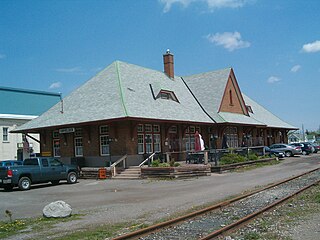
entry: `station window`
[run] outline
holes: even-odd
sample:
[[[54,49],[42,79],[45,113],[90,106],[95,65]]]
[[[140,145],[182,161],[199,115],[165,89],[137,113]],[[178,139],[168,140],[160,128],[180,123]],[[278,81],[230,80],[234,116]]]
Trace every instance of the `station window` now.
[[[100,132],[99,130],[100,134],[108,134],[109,133],[109,129],[108,125],[102,125],[104,126],[100,126]]]
[[[59,138],[59,131],[57,130],[53,131],[52,134],[53,138]]]
[[[138,154],[151,153],[156,152],[160,152],[161,150],[161,140],[160,129],[160,125],[144,124],[146,125],[140,124],[139,124],[137,129],[138,135],[137,133],[138,149]]]
[[[82,135],[82,128],[76,128],[75,131],[74,135],[77,137],[81,137]]]
[[[109,138],[109,136],[107,135],[101,135],[100,138],[100,152],[101,156],[105,156],[110,154]]]
[[[74,139],[75,152],[75,156],[78,157],[83,156],[83,146],[82,137],[78,137]]]
[[[53,142],[53,153],[54,157],[59,157],[61,156],[60,149],[60,139],[54,139]]]
[[[185,131],[184,139],[185,143],[185,150],[188,151],[194,151],[195,147],[195,134],[196,132],[200,133],[200,127],[193,126],[189,126]]]
[[[3,127],[3,141],[5,142],[9,141],[8,132],[9,134],[9,128],[7,127]]]

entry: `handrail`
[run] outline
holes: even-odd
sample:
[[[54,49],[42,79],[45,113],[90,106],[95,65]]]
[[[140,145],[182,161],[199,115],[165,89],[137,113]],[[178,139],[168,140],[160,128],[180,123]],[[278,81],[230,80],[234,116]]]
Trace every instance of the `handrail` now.
[[[110,166],[113,171],[113,176],[117,175],[116,174],[116,165],[117,165],[121,162],[123,161],[124,163],[123,165],[125,169],[125,161],[127,157],[127,155],[124,155],[124,156],[120,158],[120,159],[115,162]]]
[[[151,158],[153,162],[153,158],[156,153],[157,153],[159,152],[155,152],[153,153],[141,163],[140,163],[139,167],[142,167],[140,166],[144,165],[145,161],[146,162]]]

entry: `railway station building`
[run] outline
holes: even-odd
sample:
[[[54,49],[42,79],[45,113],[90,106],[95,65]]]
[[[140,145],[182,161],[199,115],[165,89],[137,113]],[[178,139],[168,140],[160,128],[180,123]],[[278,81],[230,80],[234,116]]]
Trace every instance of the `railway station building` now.
[[[297,128],[280,119],[246,95],[241,91],[233,69],[229,68],[188,76],[175,76],[174,71],[174,55],[168,51],[163,55],[164,72],[150,69],[120,61],[115,61],[95,76],[40,116],[19,127],[16,131],[27,135],[35,133],[40,134],[41,155],[60,157],[62,161],[69,162],[76,158],[82,159],[85,166],[105,166],[107,161],[115,161],[125,155],[132,166],[142,161],[146,155],[156,152],[169,153],[171,158],[177,161],[185,160],[186,153],[195,150],[195,132],[201,133],[206,149],[211,149],[214,138],[215,148],[237,148],[243,146],[261,146],[288,142],[288,131]]]

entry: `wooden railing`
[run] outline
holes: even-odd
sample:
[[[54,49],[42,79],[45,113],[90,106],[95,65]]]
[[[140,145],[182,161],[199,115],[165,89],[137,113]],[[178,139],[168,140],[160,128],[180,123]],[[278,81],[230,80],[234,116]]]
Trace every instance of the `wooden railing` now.
[[[155,152],[153,153],[147,158],[143,161],[142,160],[142,164],[141,162],[139,166],[140,167],[145,164],[145,163],[151,159],[151,164],[153,161],[153,159],[154,155],[158,153],[159,152]]]
[[[116,167],[119,163],[123,162],[123,166],[124,168],[126,167],[126,163],[127,155],[125,155],[111,165],[112,176],[116,176],[117,172],[116,171]]]

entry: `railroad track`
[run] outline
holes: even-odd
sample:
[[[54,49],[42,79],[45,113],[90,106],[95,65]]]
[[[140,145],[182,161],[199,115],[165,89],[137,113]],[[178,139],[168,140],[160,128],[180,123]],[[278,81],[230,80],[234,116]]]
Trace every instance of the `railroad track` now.
[[[263,213],[291,198],[303,191],[320,182],[320,167],[313,170],[271,185],[255,191],[214,205],[186,215],[142,229],[123,235],[113,238],[113,240],[135,239],[147,240],[151,240],[198,239],[204,240],[212,239],[236,228]]]

